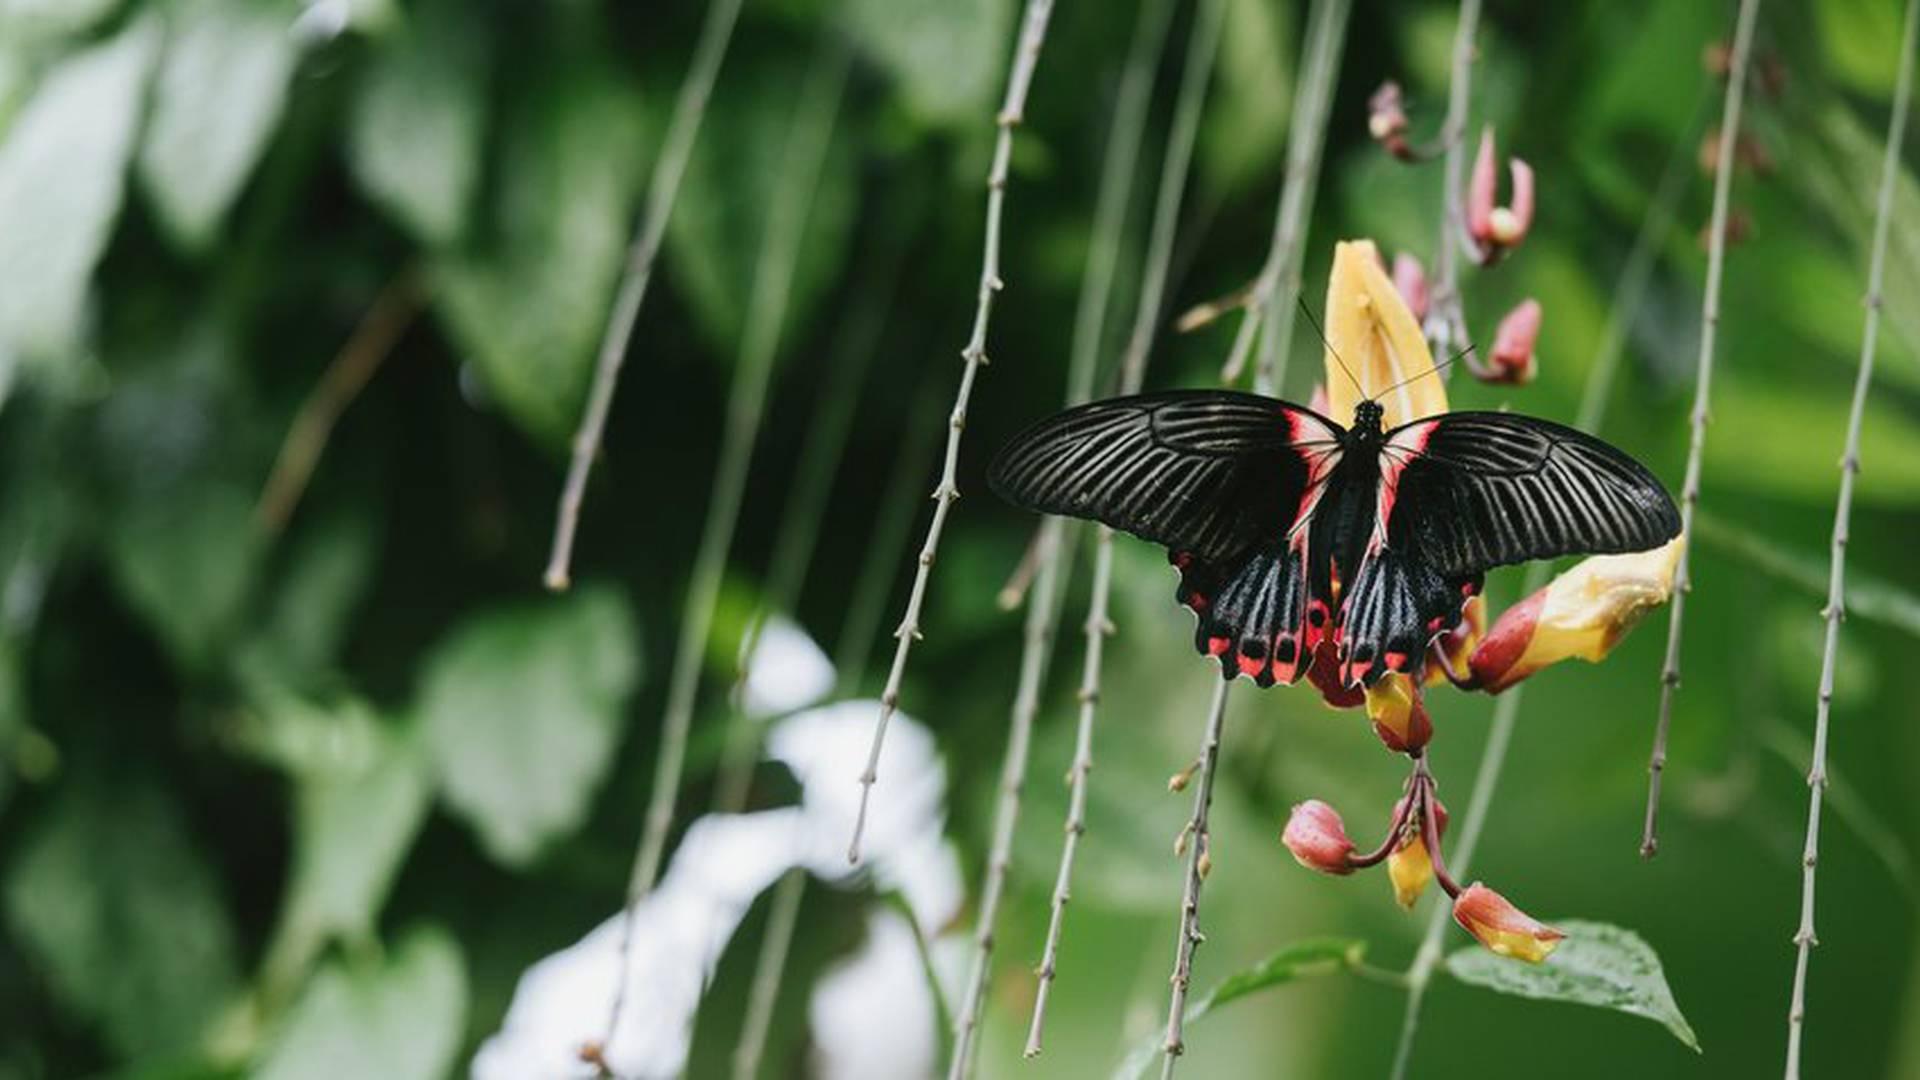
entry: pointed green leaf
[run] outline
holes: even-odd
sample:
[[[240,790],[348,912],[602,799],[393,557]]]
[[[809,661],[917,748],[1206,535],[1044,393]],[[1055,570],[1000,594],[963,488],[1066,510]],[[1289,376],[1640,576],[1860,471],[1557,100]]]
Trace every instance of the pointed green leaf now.
[[[405,31],[390,35],[376,46],[353,109],[347,137],[348,160],[358,184],[427,247],[446,246],[461,237],[479,180],[488,95],[485,45],[464,5],[444,1],[421,6]]]
[[[173,6],[166,50],[155,85],[154,101],[138,163],[142,184],[175,242],[189,251],[205,249],[217,239],[222,221],[260,157],[279,120],[297,57],[297,43],[290,29],[295,11],[283,3],[257,0],[182,0]]]
[[[1190,1025],[1214,1010],[1241,998],[1304,978],[1329,975],[1352,969],[1363,960],[1367,947],[1365,941],[1343,938],[1315,938],[1287,945],[1252,967],[1229,976],[1189,1006],[1185,1014],[1185,1024]],[[1164,1053],[1164,1035],[1157,1031],[1136,1043],[1113,1073],[1113,1080],[1133,1080],[1159,1055]]]
[[[1501,957],[1475,945],[1460,949],[1446,957],[1446,971],[1464,982],[1515,996],[1596,1006],[1650,1019],[1666,1027],[1682,1043],[1699,1053],[1700,1042],[1675,1002],[1654,949],[1634,932],[1609,924],[1565,919],[1552,924],[1568,934],[1546,961],[1536,964]]]
[[[258,571],[262,545],[254,522],[252,494],[228,483],[189,484],[168,498],[140,497],[123,508],[106,544],[109,563],[120,591],[130,606],[143,617],[177,660],[192,668],[213,662],[235,628]]]
[[[276,1043],[254,1075],[258,1080],[339,1080],[346,1077],[380,1077],[384,1080],[438,1080],[450,1074],[463,1032],[467,1005],[467,978],[463,958],[453,937],[435,927],[414,930],[380,962],[332,965],[317,974],[294,1007]]]
[[[0,366],[6,366],[9,353],[28,358],[66,359],[79,346],[91,274],[107,243],[123,202],[125,172],[138,128],[147,79],[159,37],[157,24],[141,19],[108,42],[72,56],[53,69],[15,119],[0,146]]]
[[[611,764],[620,729],[623,704],[636,685],[639,669],[637,632],[624,601],[612,590],[590,589],[485,614],[467,622],[433,650],[426,663],[418,700],[428,749],[449,806],[474,827],[488,853],[507,866],[527,865],[551,841],[572,832],[584,818],[592,796]]]

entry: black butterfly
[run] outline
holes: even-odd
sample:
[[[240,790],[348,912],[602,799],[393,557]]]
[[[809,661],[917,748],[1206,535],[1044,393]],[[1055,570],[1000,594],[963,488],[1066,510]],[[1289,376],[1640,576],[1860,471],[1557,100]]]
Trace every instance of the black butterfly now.
[[[1225,678],[1244,673],[1263,686],[1296,681],[1324,639],[1332,641],[1343,685],[1372,684],[1389,671],[1420,672],[1429,643],[1454,624],[1490,567],[1563,555],[1631,552],[1657,547],[1679,534],[1680,518],[1668,493],[1640,463],[1599,439],[1551,421],[1507,413],[1454,411],[1382,431],[1383,410],[1375,400],[1359,402],[1351,430],[1302,406],[1251,394],[1218,390],[1167,392],[1112,399],[1070,409],[1035,425],[1004,448],[990,468],[989,483],[1003,498],[1029,509],[1092,519],[1166,546],[1181,575],[1178,599],[1198,614],[1197,649],[1219,658]]]

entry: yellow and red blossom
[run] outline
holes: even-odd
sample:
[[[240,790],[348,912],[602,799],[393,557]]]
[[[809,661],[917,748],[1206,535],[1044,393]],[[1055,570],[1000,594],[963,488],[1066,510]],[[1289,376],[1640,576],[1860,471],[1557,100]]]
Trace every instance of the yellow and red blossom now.
[[[1685,538],[1678,538],[1661,547],[1638,553],[1589,557],[1502,614],[1473,653],[1470,664],[1473,681],[1489,692],[1499,692],[1548,665],[1573,657],[1598,662],[1650,609],[1668,601]]]
[[[1534,963],[1543,962],[1566,936],[1563,932],[1541,923],[1522,912],[1498,893],[1476,881],[1462,891],[1454,901],[1453,912],[1456,922],[1495,954]]]
[[[1542,320],[1542,307],[1536,299],[1527,298],[1506,315],[1498,326],[1494,342],[1485,367],[1475,369],[1476,376],[1489,383],[1512,385],[1526,385],[1532,381],[1537,371],[1535,351]]]
[[[1315,799],[1296,804],[1293,808],[1281,837],[1283,843],[1302,867],[1334,875],[1347,875],[1354,869],[1348,860],[1355,848],[1339,815],[1328,803]]]
[[[1387,858],[1386,863],[1396,902],[1402,909],[1411,910],[1434,877],[1433,859],[1424,825],[1415,821]],[[1448,818],[1447,812],[1436,796],[1433,800],[1437,837],[1432,841],[1436,844],[1443,840]],[[1399,821],[1415,810],[1408,805],[1408,797],[1403,796],[1395,805],[1394,820]]]

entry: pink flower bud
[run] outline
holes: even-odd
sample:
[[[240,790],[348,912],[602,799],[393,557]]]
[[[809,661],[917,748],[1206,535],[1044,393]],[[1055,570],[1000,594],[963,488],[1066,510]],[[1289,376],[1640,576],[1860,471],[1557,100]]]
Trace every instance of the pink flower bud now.
[[[1485,368],[1475,369],[1475,374],[1484,381],[1498,384],[1525,385],[1533,380],[1537,368],[1535,349],[1542,321],[1542,308],[1537,300],[1529,298],[1517,306],[1503,318],[1498,327],[1488,364]]]
[[[1512,185],[1512,200],[1507,206],[1496,206],[1497,163],[1492,128],[1485,128],[1468,184],[1465,212],[1466,230],[1479,262],[1487,266],[1524,240],[1531,226],[1535,202],[1535,180],[1532,168],[1519,158],[1509,159],[1509,169]]]
[[[1368,127],[1370,136],[1391,154],[1402,160],[1410,160],[1415,156],[1405,137],[1408,126],[1401,89],[1396,82],[1389,80],[1381,85],[1369,99]]]
[[[1282,842],[1302,866],[1328,874],[1345,875],[1353,872],[1348,860],[1354,849],[1338,813],[1328,804],[1319,800],[1309,800],[1294,806],[1282,835]]]
[[[1394,286],[1404,300],[1416,319],[1424,320],[1428,314],[1430,303],[1428,284],[1423,266],[1417,258],[1407,253],[1400,253],[1395,256],[1391,275]]]
[[[1545,960],[1564,937],[1564,933],[1541,923],[1526,915],[1495,891],[1475,882],[1462,891],[1455,901],[1453,910],[1455,921],[1495,954],[1535,963]]]

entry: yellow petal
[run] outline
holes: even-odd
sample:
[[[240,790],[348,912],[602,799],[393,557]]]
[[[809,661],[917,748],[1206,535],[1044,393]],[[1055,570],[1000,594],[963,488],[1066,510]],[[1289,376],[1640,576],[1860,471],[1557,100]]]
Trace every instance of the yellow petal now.
[[[1387,860],[1387,866],[1397,903],[1404,909],[1411,910],[1433,877],[1431,860],[1423,839],[1416,839],[1391,853]]]
[[[1444,382],[1438,375],[1418,377],[1433,370],[1434,362],[1418,322],[1387,276],[1375,245],[1369,239],[1338,242],[1329,279],[1325,315],[1328,350],[1325,363],[1331,418],[1345,425],[1352,422],[1355,407],[1362,398],[1378,398],[1385,412],[1384,425],[1390,427],[1448,411]],[[1342,371],[1341,360],[1352,374]]]
[[[1671,595],[1673,577],[1686,540],[1677,537],[1664,546],[1644,552],[1589,557],[1556,578],[1549,586],[1535,632],[1521,664],[1534,668],[1571,657],[1599,662],[1651,608],[1664,604]]]

